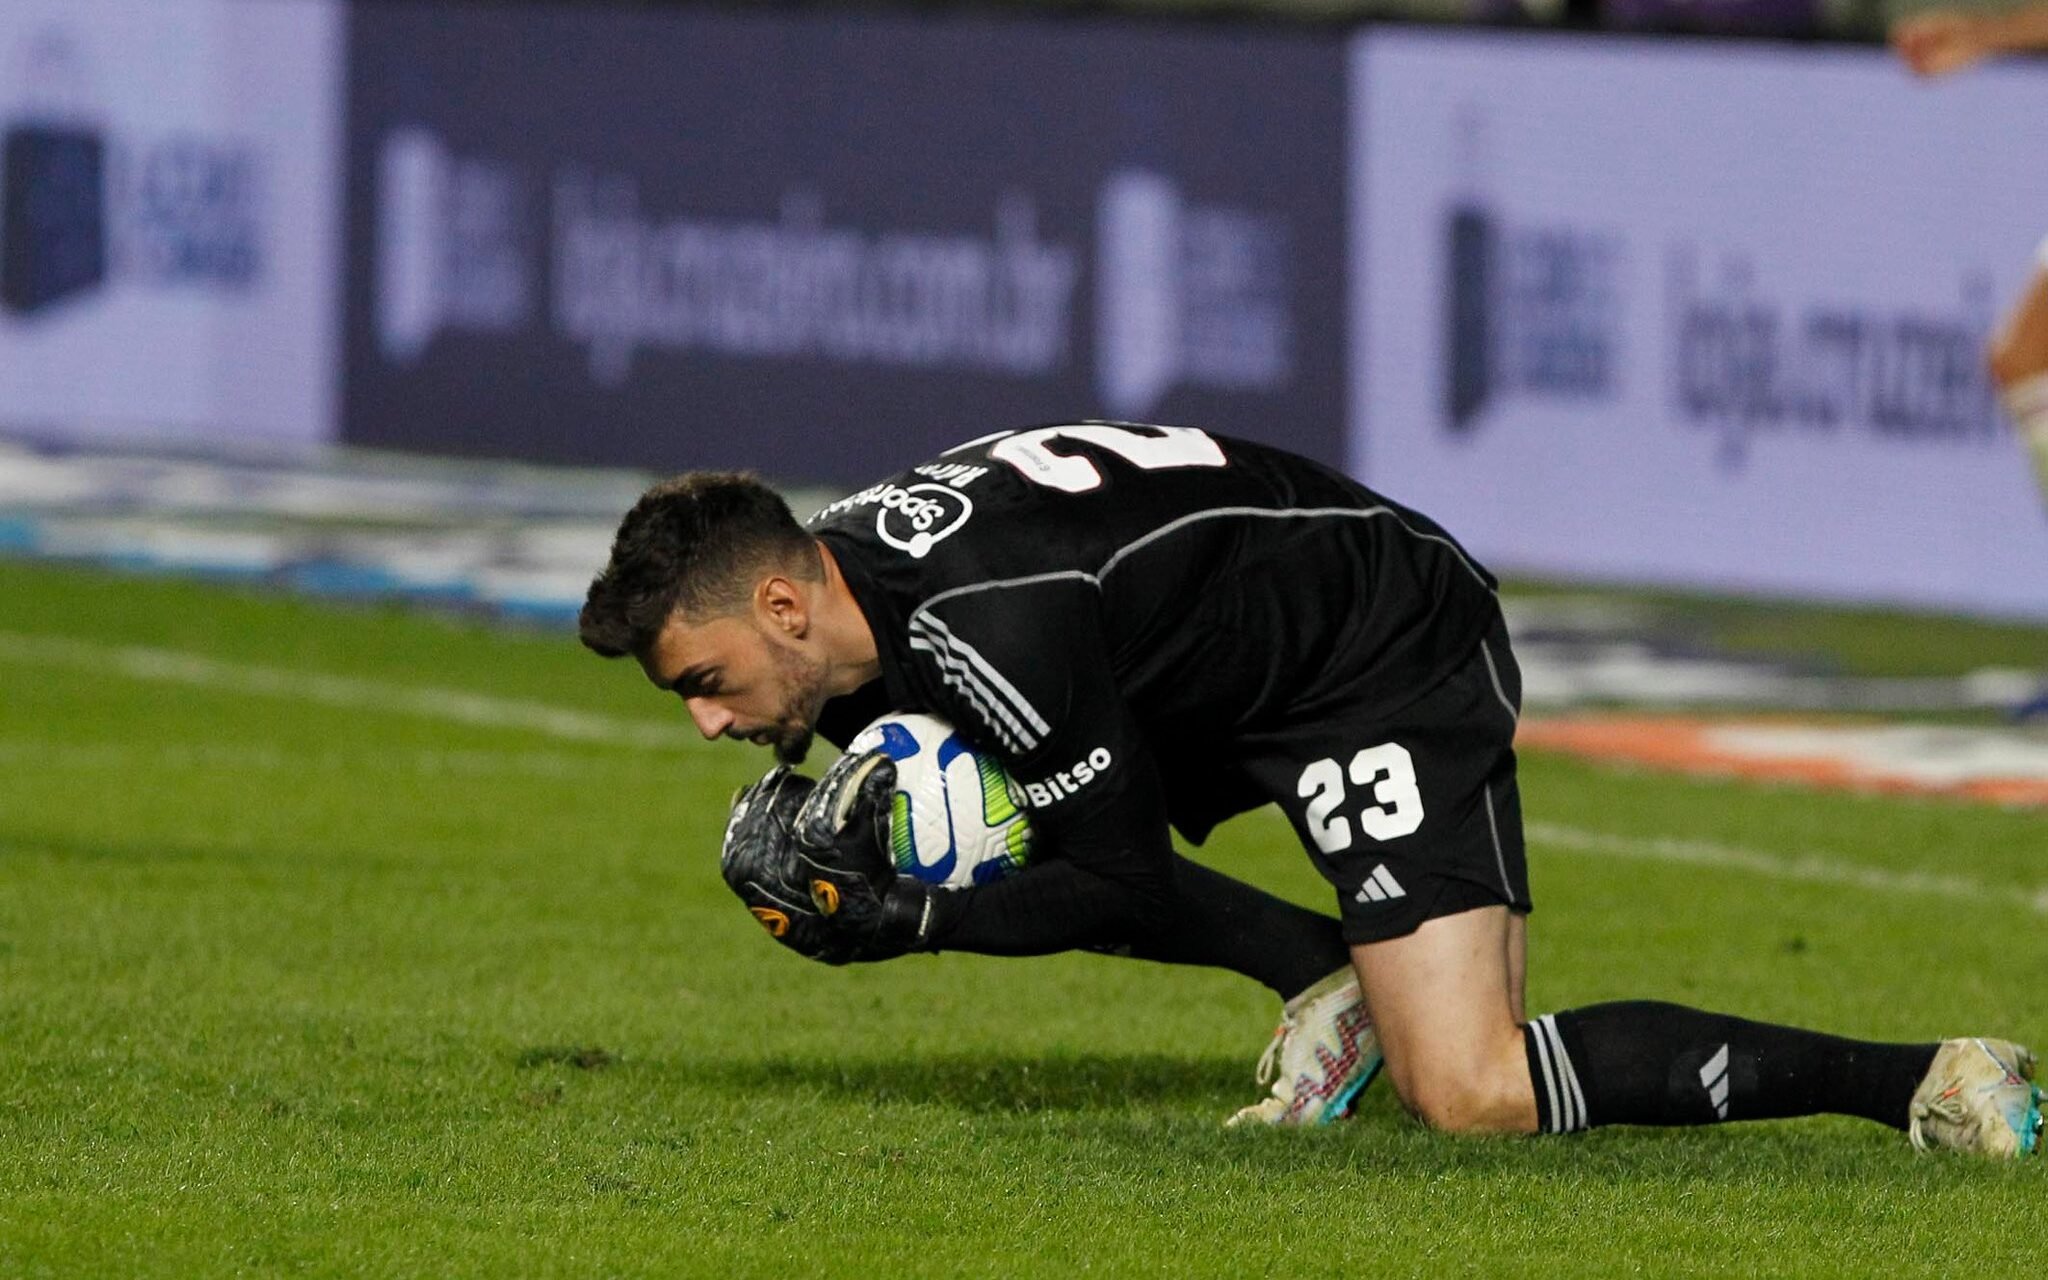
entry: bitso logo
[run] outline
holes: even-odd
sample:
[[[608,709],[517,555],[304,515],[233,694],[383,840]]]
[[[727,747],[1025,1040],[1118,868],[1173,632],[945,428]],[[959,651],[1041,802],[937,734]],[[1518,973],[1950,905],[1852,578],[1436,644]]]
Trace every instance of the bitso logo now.
[[[972,513],[973,503],[964,493],[940,484],[918,484],[906,488],[888,487],[879,499],[883,509],[877,515],[876,530],[882,540],[918,559],[927,555],[935,544],[964,525]]]
[[[1098,747],[1066,769],[1058,771],[1040,781],[1022,783],[1024,799],[1029,808],[1045,808],[1074,794],[1106,773],[1114,761],[1108,748]]]

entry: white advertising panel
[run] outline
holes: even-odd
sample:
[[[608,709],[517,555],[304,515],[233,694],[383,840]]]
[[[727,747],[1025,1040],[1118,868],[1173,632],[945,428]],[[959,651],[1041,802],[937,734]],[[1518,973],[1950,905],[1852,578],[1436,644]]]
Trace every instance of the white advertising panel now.
[[[2026,281],[2048,221],[2048,157],[2037,125],[2048,118],[2048,66],[1994,66],[1940,83],[1915,82],[1881,51],[1395,32],[1362,36],[1353,47],[1352,469],[1371,485],[1440,519],[1494,568],[2048,618],[2048,514],[2020,444],[2004,424],[1982,361],[1987,337]]]
[[[330,0],[7,0],[0,13],[0,430],[50,438],[253,440],[296,443],[328,438],[334,432],[338,338],[341,7]]]

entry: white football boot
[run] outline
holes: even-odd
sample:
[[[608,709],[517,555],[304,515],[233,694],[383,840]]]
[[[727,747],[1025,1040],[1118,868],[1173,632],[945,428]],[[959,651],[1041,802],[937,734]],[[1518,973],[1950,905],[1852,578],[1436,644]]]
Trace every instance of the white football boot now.
[[[1271,1085],[1271,1095],[1237,1112],[1225,1123],[1230,1126],[1258,1123],[1280,1126],[1315,1126],[1347,1116],[1357,1096],[1372,1082],[1384,1060],[1353,970],[1348,966],[1327,976],[1283,1005],[1280,1024],[1258,1064],[1256,1082]]]
[[[1917,1149],[1949,1148],[1997,1158],[2015,1158],[2039,1153],[2043,1126],[2041,1087],[2032,1082],[2035,1060],[2030,1050],[2009,1041],[1986,1038],[1969,1038],[1944,1041],[1911,1102],[1909,1138]]]

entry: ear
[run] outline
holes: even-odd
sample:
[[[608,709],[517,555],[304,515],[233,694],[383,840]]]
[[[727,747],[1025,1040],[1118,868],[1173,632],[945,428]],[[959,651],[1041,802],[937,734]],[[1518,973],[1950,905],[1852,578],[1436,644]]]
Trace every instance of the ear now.
[[[792,639],[801,638],[807,633],[809,621],[808,600],[797,584],[786,576],[772,575],[757,583],[754,600],[757,617],[763,625]]]

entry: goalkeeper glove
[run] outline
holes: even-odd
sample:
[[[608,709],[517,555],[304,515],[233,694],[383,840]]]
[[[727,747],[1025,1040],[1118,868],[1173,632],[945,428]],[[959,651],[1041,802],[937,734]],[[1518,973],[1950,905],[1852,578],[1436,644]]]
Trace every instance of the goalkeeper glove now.
[[[840,757],[825,773],[793,818],[795,841],[810,873],[810,891],[815,907],[843,933],[852,961],[886,960],[922,947],[931,926],[932,888],[914,877],[899,876],[887,846],[888,818],[896,778],[894,762],[878,751]]]
[[[796,847],[793,830],[798,812],[817,784],[780,766],[736,795],[722,844],[721,871],[730,888],[776,941],[806,957],[840,965],[852,958],[847,939],[812,899],[809,870]]]

